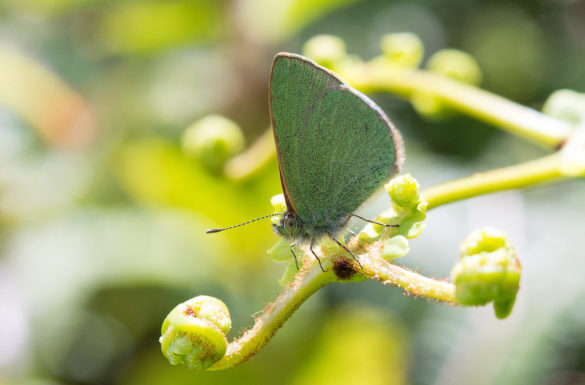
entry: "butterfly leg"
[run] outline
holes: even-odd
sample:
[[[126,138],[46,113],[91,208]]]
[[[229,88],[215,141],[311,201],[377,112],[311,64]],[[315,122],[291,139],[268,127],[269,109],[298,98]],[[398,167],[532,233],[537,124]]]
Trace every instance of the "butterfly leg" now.
[[[317,260],[322,271],[325,272],[322,265],[320,258],[317,255],[313,249],[313,239],[311,239],[310,244],[310,250]]]
[[[399,227],[399,225],[397,224],[386,224],[368,219],[352,213],[350,216],[353,216],[367,222],[380,225],[386,227]]]
[[[294,258],[295,262],[295,263],[297,270],[301,270],[299,268],[298,261],[297,257],[294,251],[294,247],[296,246],[296,243],[292,243],[290,246],[290,250]]]
[[[362,269],[363,269],[363,266],[354,254],[343,244],[330,234],[329,233],[329,237],[333,240],[341,247],[349,253]]]

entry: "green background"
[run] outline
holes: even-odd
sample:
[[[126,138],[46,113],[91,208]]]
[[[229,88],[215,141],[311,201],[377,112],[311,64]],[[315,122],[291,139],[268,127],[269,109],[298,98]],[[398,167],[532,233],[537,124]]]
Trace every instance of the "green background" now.
[[[251,179],[234,183],[213,174],[181,152],[180,136],[188,125],[207,114],[220,113],[240,124],[250,145],[269,125],[267,92],[270,61],[277,51],[301,52],[302,43],[319,32],[342,36],[350,53],[369,59],[379,54],[379,40],[385,32],[415,32],[425,44],[425,57],[446,46],[471,52],[483,70],[485,89],[538,109],[551,92],[562,87],[585,92],[585,8],[582,2],[545,1],[448,1],[256,0],[225,1],[4,0],[0,1],[0,334],[0,384],[577,384],[585,382],[585,254],[583,181],[577,181],[479,197],[431,211],[423,234],[411,243],[411,252],[398,262],[433,277],[447,277],[458,256],[458,245],[471,230],[491,225],[506,231],[523,265],[521,288],[511,317],[497,321],[491,308],[454,308],[402,295],[402,291],[372,282],[328,286],[306,302],[257,356],[235,369],[198,374],[169,364],[161,354],[158,339],[163,318],[176,304],[199,294],[213,295],[227,303],[233,318],[232,338],[253,324],[253,315],[276,296],[284,265],[275,262],[264,252],[277,241],[267,221],[212,236],[203,233],[208,228],[233,224],[271,212],[270,197],[281,192],[275,159]],[[403,167],[424,187],[545,155],[545,151],[464,116],[433,123],[420,118],[408,103],[388,95],[370,95],[387,113],[404,135],[407,159]],[[371,216],[390,205],[383,194],[371,200],[361,213]],[[86,138],[69,147],[60,129],[74,125]],[[90,109],[90,120],[75,121],[67,111]],[[25,61],[6,61],[6,52]],[[63,112],[51,106],[73,106]]]

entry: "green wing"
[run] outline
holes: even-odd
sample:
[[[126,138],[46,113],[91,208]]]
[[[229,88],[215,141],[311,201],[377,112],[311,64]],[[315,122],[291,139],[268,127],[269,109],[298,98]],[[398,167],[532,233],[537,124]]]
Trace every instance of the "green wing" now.
[[[399,133],[395,130],[383,112],[365,96],[353,89],[334,74],[300,55],[278,54],[273,63],[270,90],[270,102],[273,127],[277,147],[281,179],[288,207],[302,219],[311,222],[317,227],[334,223],[353,212],[390,176],[394,175],[398,170],[402,155],[402,145]]]

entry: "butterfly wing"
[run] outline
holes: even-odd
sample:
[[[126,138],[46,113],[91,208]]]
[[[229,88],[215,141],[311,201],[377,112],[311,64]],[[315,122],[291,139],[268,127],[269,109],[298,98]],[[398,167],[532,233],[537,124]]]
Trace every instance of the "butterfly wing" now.
[[[304,220],[313,223],[315,227],[337,226],[338,222],[354,211],[389,177],[397,173],[402,157],[402,142],[399,134],[382,111],[364,95],[353,89],[333,73],[301,56],[288,54],[278,54],[273,63],[270,90],[270,105],[274,134],[277,147],[281,180],[288,208]]]

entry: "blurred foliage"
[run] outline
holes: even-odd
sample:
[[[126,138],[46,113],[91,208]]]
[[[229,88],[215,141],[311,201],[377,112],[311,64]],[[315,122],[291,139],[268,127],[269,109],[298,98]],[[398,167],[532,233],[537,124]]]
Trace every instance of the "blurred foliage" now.
[[[207,41],[220,38],[222,30],[223,1],[203,0],[189,1],[177,1],[159,2],[155,1],[127,2],[116,5],[106,13],[104,13],[100,21],[96,32],[108,50],[114,53],[151,53],[170,47]]]
[[[316,348],[308,358],[306,363],[299,371],[292,384],[384,384],[388,385],[406,383],[406,361],[408,354],[405,332],[399,324],[395,324],[386,318],[382,312],[362,307],[349,305],[344,308],[334,309],[325,321],[321,333],[315,337]]]
[[[373,285],[333,286],[311,299],[255,359],[232,370],[197,374],[170,365],[160,353],[158,338],[162,319],[177,303],[201,293],[222,298],[233,316],[232,338],[253,322],[251,314],[273,298],[285,265],[275,263],[265,252],[276,241],[267,221],[213,236],[203,234],[206,228],[234,224],[271,212],[270,197],[281,192],[274,158],[248,180],[235,182],[210,172],[180,148],[184,129],[207,114],[222,114],[239,124],[249,145],[268,127],[267,86],[271,57],[281,49],[299,53],[303,44],[317,33],[337,34],[350,52],[366,59],[379,55],[381,37],[390,32],[413,32],[424,44],[423,64],[439,49],[456,48],[472,54],[484,74],[482,88],[536,108],[557,88],[585,91],[585,8],[582,2],[538,1],[445,1],[262,0],[222,1],[11,0],[0,2],[0,341],[0,384],[213,384],[308,383],[463,384],[576,384],[585,378],[585,321],[582,304],[585,293],[582,225],[583,181],[475,199],[431,213],[424,236],[410,243],[411,253],[400,262],[429,274],[446,277],[456,259],[458,245],[469,230],[489,224],[505,230],[516,247],[524,271],[515,312],[504,322],[495,320],[490,309],[457,310],[403,297],[398,291]],[[437,122],[421,120],[410,104],[387,95],[372,95],[404,134],[407,150],[405,169],[426,186],[537,156],[542,151],[461,115]],[[374,199],[363,211],[379,213],[388,201]]]

